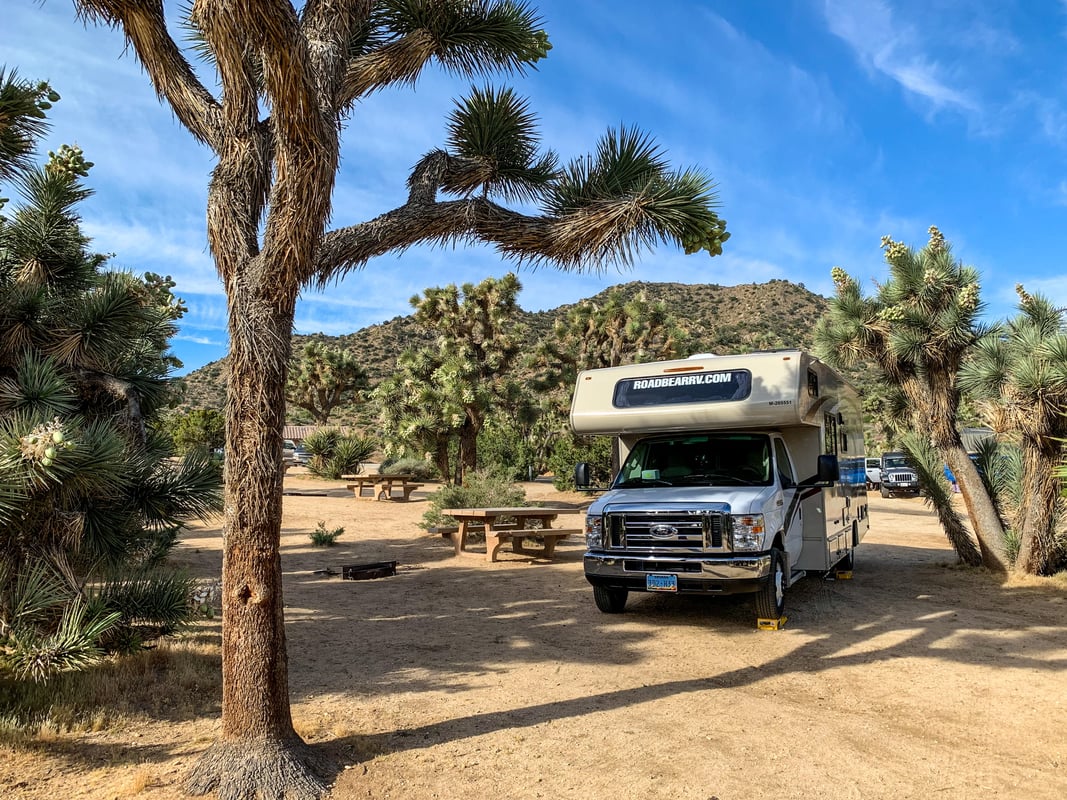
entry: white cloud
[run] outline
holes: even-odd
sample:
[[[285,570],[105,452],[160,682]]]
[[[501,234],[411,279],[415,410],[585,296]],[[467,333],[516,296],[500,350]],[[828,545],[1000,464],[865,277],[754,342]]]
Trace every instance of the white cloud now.
[[[910,92],[923,98],[938,108],[953,108],[970,112],[979,111],[977,103],[963,91],[952,87],[944,76],[944,68],[924,52],[924,44],[916,28],[895,17],[889,5],[881,0],[826,0],[823,8],[831,32],[847,43],[863,66],[888,76]]]
[[[182,227],[178,224],[168,226],[159,221],[151,227],[139,221],[125,221],[110,219],[91,218],[84,221],[83,228],[93,241],[92,245],[96,250],[117,253],[114,265],[138,272],[150,271],[172,276],[176,284],[175,293],[179,295],[190,294],[224,296],[224,291],[215,269],[213,261],[204,244],[203,229]]]
[[[174,338],[174,340],[191,342],[195,344],[219,347],[226,347],[228,343],[225,339],[213,339],[209,337],[195,336],[179,333]]]

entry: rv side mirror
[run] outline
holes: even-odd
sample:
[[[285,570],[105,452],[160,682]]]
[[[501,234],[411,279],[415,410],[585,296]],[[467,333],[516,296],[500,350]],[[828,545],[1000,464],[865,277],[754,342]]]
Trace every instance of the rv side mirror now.
[[[836,455],[830,454],[818,455],[818,481],[821,483],[833,483],[840,480],[840,472],[838,459]]]
[[[590,485],[590,465],[586,462],[580,462],[575,465],[574,474],[574,479],[576,486],[580,489],[588,488]]]

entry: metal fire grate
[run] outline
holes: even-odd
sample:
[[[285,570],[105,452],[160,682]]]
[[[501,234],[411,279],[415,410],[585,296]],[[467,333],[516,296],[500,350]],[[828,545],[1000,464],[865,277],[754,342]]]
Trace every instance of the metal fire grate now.
[[[397,561],[387,561],[383,562],[375,562],[364,564],[342,566],[342,580],[365,580],[392,576],[396,574]]]

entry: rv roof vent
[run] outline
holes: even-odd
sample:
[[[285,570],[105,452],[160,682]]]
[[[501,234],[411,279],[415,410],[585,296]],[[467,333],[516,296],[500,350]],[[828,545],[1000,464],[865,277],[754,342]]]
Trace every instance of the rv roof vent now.
[[[718,354],[712,353],[699,353],[688,356],[689,359],[693,359],[712,358],[718,357]]]

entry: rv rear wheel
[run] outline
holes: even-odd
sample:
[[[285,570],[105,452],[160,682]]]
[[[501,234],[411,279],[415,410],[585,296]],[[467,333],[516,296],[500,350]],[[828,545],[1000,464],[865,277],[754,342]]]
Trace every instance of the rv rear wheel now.
[[[770,574],[766,582],[755,595],[755,609],[757,617],[761,619],[778,619],[782,616],[784,609],[785,577],[785,563],[781,551],[777,549],[771,549],[771,557]]]
[[[593,588],[594,598],[597,608],[604,613],[619,613],[623,612],[629,592],[625,589],[610,588],[594,584]]]

